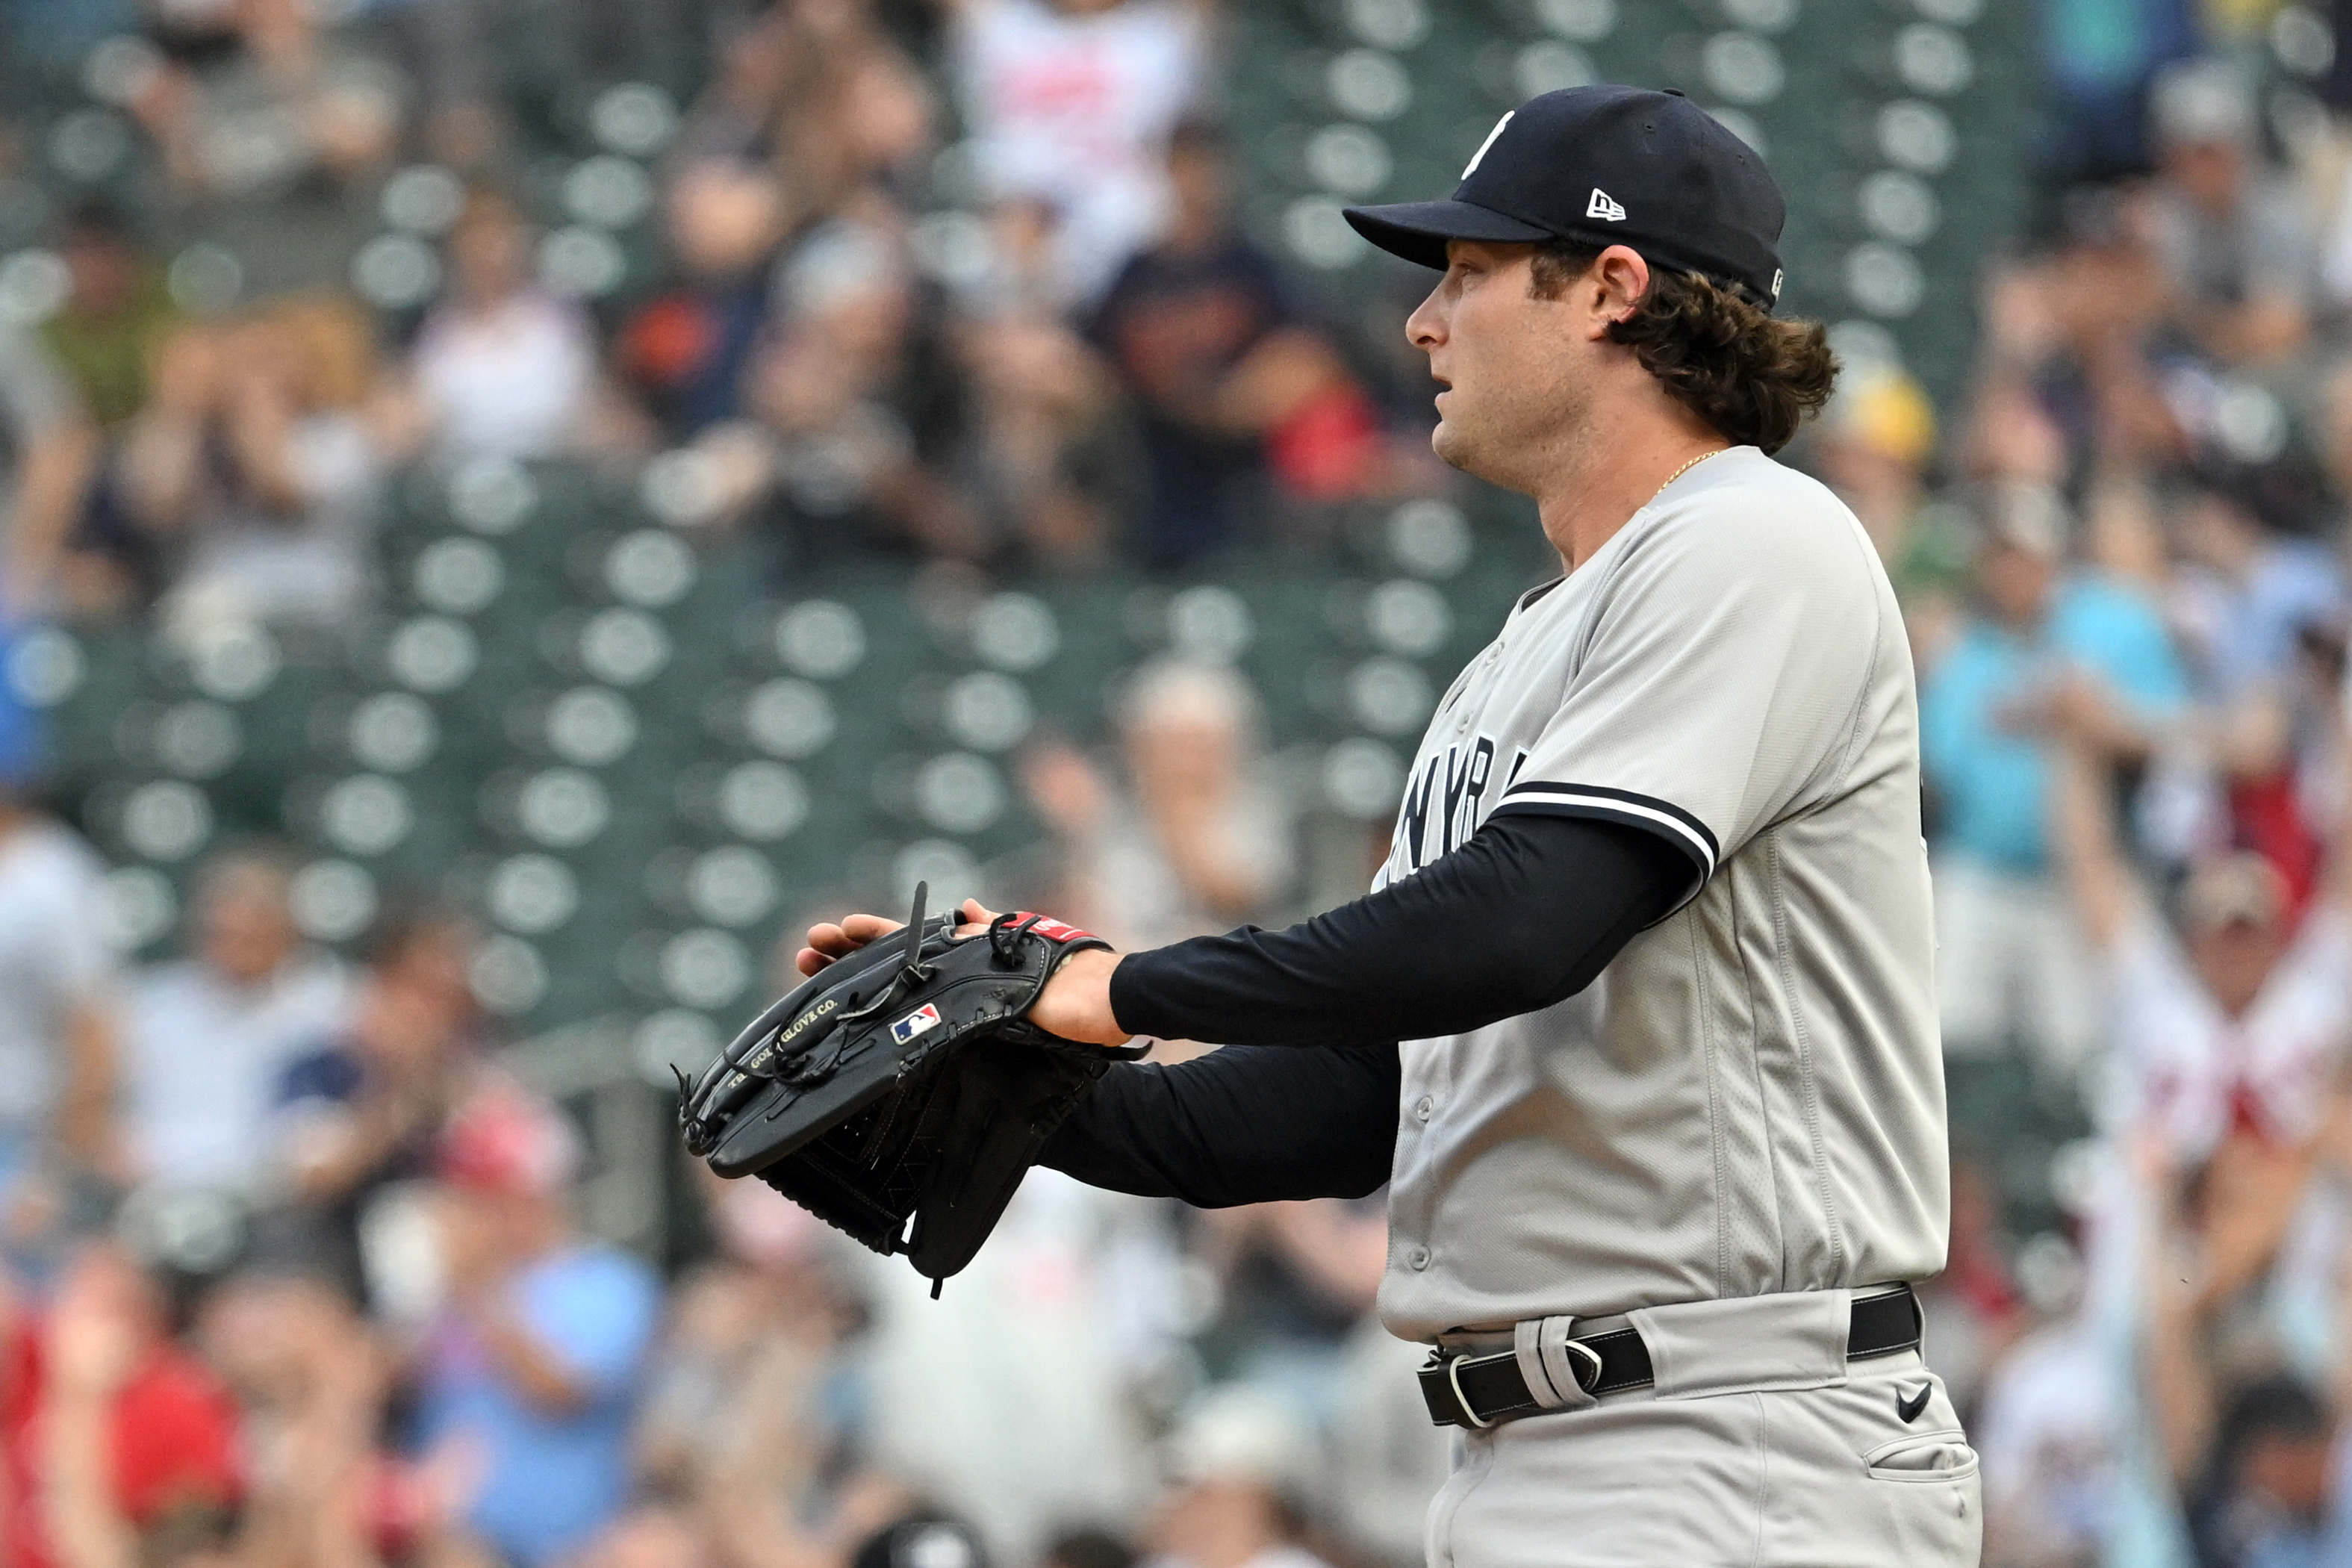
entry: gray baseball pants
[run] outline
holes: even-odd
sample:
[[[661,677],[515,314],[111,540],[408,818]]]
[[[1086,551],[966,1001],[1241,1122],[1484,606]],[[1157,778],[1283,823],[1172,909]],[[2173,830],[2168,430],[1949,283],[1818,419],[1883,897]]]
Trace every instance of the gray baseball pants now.
[[[1462,1435],[1455,1470],[1432,1504],[1425,1534],[1429,1568],[1976,1568],[1982,1531],[1978,1465],[1946,1392],[1915,1350],[1850,1363],[1818,1315],[1771,1321],[1775,1298],[1636,1312],[1657,1370],[1659,1384]],[[1538,1353],[1523,1330],[1522,1361]]]

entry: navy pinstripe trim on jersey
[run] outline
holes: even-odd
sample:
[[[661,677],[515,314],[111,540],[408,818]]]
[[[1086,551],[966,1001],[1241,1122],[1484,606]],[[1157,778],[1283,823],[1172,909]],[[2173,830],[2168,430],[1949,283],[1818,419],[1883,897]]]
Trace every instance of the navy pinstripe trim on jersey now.
[[[1673,843],[1693,859],[1702,885],[1712,874],[1719,859],[1719,847],[1712,831],[1697,817],[1667,801],[1610,787],[1526,780],[1510,785],[1495,813],[1556,814],[1615,821],[1646,829]]]

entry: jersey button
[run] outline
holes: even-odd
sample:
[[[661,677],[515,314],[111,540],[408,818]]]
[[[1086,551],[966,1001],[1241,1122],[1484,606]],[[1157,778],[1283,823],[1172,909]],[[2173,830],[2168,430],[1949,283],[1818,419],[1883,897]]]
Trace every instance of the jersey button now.
[[[1432,1257],[1430,1250],[1425,1247],[1415,1246],[1407,1256],[1407,1261],[1410,1268],[1415,1271],[1425,1270],[1431,1262]]]
[[[1434,1097],[1423,1095],[1415,1102],[1413,1109],[1416,1119],[1423,1122],[1429,1121],[1435,1108]]]

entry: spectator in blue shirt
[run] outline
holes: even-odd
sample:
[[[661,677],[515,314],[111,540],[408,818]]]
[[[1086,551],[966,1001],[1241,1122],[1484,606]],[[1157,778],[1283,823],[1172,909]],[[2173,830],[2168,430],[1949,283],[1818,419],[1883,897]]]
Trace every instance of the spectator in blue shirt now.
[[[2064,566],[2068,522],[2062,502],[2045,489],[2006,487],[1990,497],[1976,571],[1977,603],[1945,657],[1923,679],[1920,700],[1923,769],[1934,799],[1938,974],[1947,1050],[1964,1056],[2022,1045],[2047,1068],[2070,1070],[2092,1044],[2097,1018],[2080,938],[2050,871],[2046,821],[2051,773],[2048,721],[2059,705],[2095,710],[2114,754],[2143,756],[2189,701],[2188,680],[2157,608],[2131,584],[2096,573]]]
[[[453,1117],[439,1154],[440,1202],[447,1300],[419,1350],[417,1437],[426,1450],[455,1444],[469,1454],[480,1478],[465,1521],[488,1548],[515,1568],[541,1568],[577,1551],[618,1514],[629,1498],[629,1434],[639,1372],[658,1320],[660,1288],[650,1268],[625,1253],[577,1237],[567,1201],[578,1160],[577,1138],[561,1114],[510,1083],[492,1079]]]

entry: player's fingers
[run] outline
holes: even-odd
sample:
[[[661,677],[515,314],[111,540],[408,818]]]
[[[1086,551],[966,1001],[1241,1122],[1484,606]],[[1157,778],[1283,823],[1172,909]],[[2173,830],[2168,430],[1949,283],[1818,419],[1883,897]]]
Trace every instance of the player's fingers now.
[[[904,922],[870,914],[859,913],[845,917],[839,928],[851,947],[861,946],[904,928]]]
[[[956,934],[961,937],[968,937],[982,933],[998,917],[995,911],[990,910],[976,899],[966,899],[961,907],[960,913],[964,923],[958,928]]]
[[[794,963],[796,969],[805,977],[813,977],[834,961],[831,957],[810,947],[803,947],[795,953]]]

